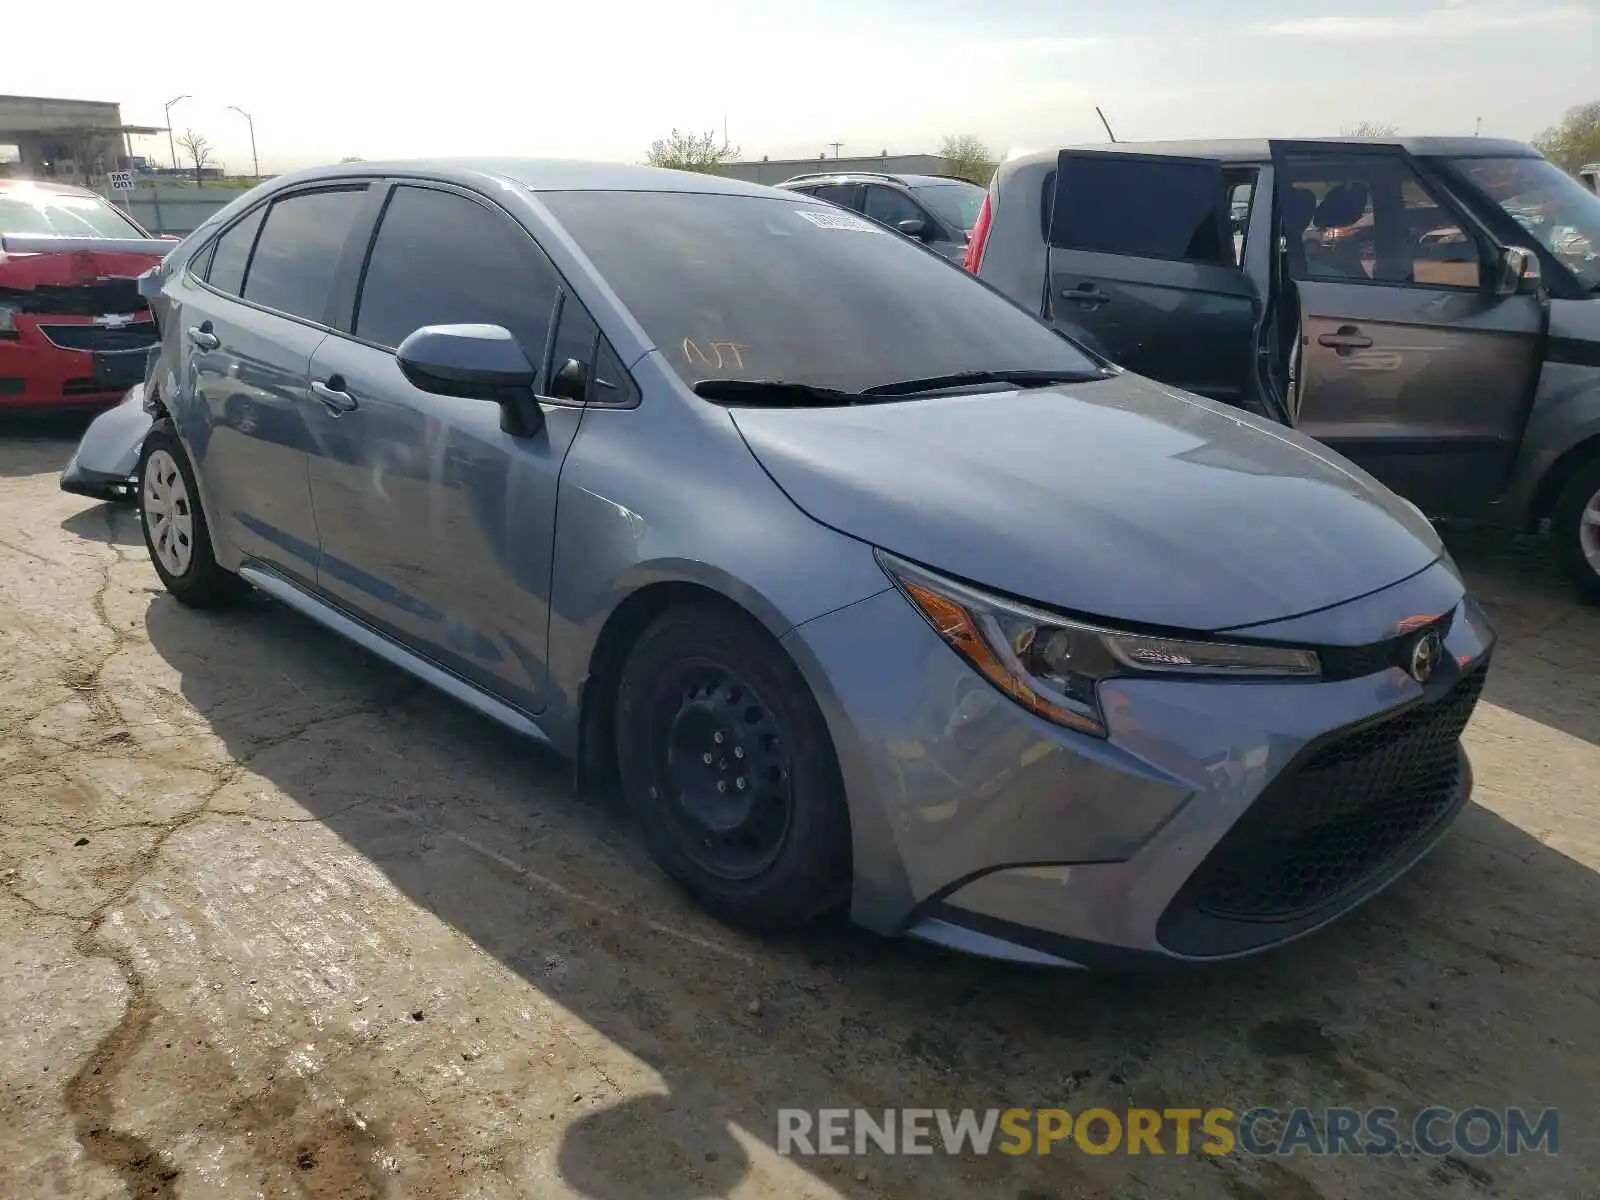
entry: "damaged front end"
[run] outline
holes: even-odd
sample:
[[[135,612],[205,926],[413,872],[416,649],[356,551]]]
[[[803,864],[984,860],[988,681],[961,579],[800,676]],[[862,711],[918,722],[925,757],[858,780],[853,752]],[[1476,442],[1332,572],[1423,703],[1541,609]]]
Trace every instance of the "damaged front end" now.
[[[140,294],[137,277],[158,262],[175,244],[164,239],[59,237],[0,233],[0,407],[56,407],[65,405],[109,403],[143,380],[146,351],[158,342],[158,330],[147,299]]]

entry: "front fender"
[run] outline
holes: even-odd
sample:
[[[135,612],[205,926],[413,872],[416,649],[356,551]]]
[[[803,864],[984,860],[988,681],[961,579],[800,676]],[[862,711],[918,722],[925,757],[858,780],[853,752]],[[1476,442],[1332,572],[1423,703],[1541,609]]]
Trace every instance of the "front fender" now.
[[[614,612],[640,589],[661,584],[689,584],[710,590],[747,610],[778,638],[808,620],[886,589],[890,584],[866,544],[814,522],[787,498],[750,453],[727,410],[687,395],[658,354],[651,353],[633,367],[646,400],[637,409],[589,409],[562,469],[553,557],[549,641],[549,706],[542,714],[554,741],[577,720],[582,686],[601,633]]]

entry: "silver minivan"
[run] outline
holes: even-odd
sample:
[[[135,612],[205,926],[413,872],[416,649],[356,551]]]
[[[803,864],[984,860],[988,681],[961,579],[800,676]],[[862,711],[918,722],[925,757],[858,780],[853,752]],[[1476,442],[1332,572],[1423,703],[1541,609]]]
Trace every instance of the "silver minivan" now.
[[[1483,138],[1418,138],[1405,140],[1223,141],[1087,146],[1020,157],[998,168],[965,262],[980,278],[1131,370],[1289,424],[1344,454],[1429,513],[1525,528],[1549,518],[1560,556],[1582,595],[1600,603],[1600,198],[1524,144]]]

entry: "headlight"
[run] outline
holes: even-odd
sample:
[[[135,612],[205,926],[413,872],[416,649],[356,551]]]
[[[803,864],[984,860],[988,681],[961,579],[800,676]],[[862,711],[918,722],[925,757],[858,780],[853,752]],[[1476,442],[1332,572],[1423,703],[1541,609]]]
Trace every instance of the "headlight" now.
[[[880,564],[940,637],[995,686],[1036,715],[1068,728],[1102,737],[1107,733],[1098,702],[1098,682],[1112,676],[1195,676],[1237,678],[1317,678],[1321,666],[1315,651],[1289,647],[1190,640],[1125,632],[1078,622],[952,581],[879,551]]]

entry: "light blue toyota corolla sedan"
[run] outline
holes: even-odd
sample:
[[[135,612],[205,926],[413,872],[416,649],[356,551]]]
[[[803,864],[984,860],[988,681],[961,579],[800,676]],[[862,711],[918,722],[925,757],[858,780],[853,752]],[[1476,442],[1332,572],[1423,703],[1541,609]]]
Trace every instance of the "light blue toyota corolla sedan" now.
[[[279,177],[241,198],[188,238],[143,282],[161,329],[143,401],[154,420],[136,470],[144,529],[154,567],[177,600],[204,609],[256,587],[494,718],[571,756],[590,785],[619,782],[662,869],[727,920],[774,929],[845,906],[863,926],[1020,961],[1083,965],[1234,958],[1306,934],[1369,897],[1414,864],[1445,832],[1471,792],[1460,736],[1481,691],[1494,636],[1421,514],[1334,454],[1272,423],[1117,370],[912,240],[811,198],[717,178],[626,167],[527,160],[343,165]]]

